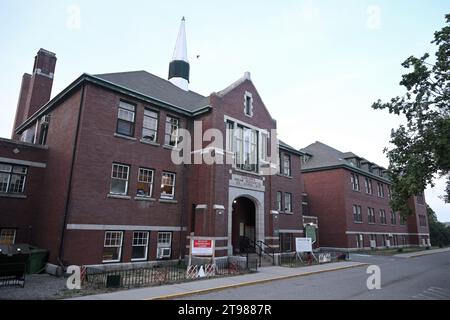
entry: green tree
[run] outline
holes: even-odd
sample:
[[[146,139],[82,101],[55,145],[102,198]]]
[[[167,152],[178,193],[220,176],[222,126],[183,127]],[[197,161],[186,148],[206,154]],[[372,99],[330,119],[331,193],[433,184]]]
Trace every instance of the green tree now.
[[[428,222],[429,226],[430,234],[430,240],[432,245],[441,247],[450,245],[450,228],[447,228],[443,223],[439,222],[435,213],[432,208],[427,205]]]
[[[389,169],[393,184],[391,205],[393,209],[407,216],[411,211],[407,204],[409,198],[422,192],[429,185],[433,186],[433,179],[437,176],[446,178],[447,182],[445,193],[442,197],[445,202],[450,202],[450,14],[446,14],[447,25],[435,33],[433,42],[437,47],[435,63],[427,62],[429,56],[428,52],[419,58],[412,56],[406,59],[402,64],[403,68],[410,69],[409,73],[403,75],[400,84],[406,88],[406,92],[404,96],[392,98],[389,103],[379,100],[371,106],[375,109],[388,109],[389,113],[399,115],[404,115],[407,120],[406,124],[391,132],[391,143],[395,146],[392,150],[385,149],[390,162]]]

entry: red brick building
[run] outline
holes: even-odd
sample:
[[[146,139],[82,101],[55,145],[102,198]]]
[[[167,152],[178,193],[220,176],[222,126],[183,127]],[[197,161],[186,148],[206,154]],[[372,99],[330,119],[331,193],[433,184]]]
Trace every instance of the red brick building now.
[[[321,247],[346,248],[397,247],[413,245],[429,245],[429,233],[425,201],[423,194],[410,199],[410,203],[413,213],[406,221],[397,213],[393,212],[389,205],[391,183],[385,169],[366,159],[351,152],[342,152],[320,142],[316,142],[301,150],[304,154],[302,161],[302,175],[307,196],[305,203],[305,215],[317,216],[319,221],[319,233]]]
[[[37,53],[32,75],[23,76],[12,139],[0,139],[0,238],[4,243],[25,242],[50,250],[50,262],[66,264],[124,263],[183,258],[188,253],[190,236],[214,238],[217,257],[239,253],[239,242],[245,237],[277,250],[292,251],[294,238],[303,234],[301,199],[303,192],[301,170],[301,152],[281,142],[275,153],[270,149],[276,122],[270,115],[248,73],[225,89],[206,96],[188,90],[189,66],[186,55],[183,20],[169,71],[169,81],[144,71],[138,71],[93,75],[83,74],[49,101],[56,60],[55,54],[42,49]],[[193,164],[199,155],[228,155],[233,163]],[[211,147],[211,128],[224,136],[223,147]],[[275,165],[268,160],[279,156],[280,160],[277,174],[264,174],[263,170]],[[188,161],[177,165],[172,158],[174,152],[181,152]],[[189,141],[181,134],[183,128],[192,135]],[[191,150],[180,148],[188,142],[193,146]]]

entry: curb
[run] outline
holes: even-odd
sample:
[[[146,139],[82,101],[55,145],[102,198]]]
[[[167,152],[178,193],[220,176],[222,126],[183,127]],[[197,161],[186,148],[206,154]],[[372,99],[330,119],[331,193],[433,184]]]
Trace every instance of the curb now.
[[[206,293],[228,289],[235,288],[257,284],[260,284],[278,280],[282,280],[296,277],[300,277],[312,275],[340,270],[355,268],[365,266],[370,264],[367,263],[361,263],[357,265],[348,266],[325,270],[313,271],[301,274],[291,275],[274,277],[274,278],[265,279],[250,281],[239,283],[210,288],[197,290],[186,292],[164,295],[152,298],[145,298],[141,300],[162,300],[179,297],[199,294],[202,293]]]
[[[401,254],[397,255],[394,255],[394,257],[408,259],[420,257],[428,255],[438,254],[448,252],[450,252],[450,250],[445,250],[441,251],[430,251],[420,252],[420,254],[415,254],[407,256],[402,256]]]

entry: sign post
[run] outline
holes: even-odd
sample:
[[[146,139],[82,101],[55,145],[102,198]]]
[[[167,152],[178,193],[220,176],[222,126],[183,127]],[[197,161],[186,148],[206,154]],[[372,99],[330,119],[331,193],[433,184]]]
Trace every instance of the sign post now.
[[[214,261],[215,257],[215,240],[210,238],[202,237],[191,237],[189,254],[189,258],[188,275],[191,273],[195,273],[195,277],[199,276],[200,277],[204,277],[209,272],[215,272],[215,265]],[[192,256],[197,257],[211,257],[211,263],[204,266],[203,265],[197,266],[198,265],[192,266]]]

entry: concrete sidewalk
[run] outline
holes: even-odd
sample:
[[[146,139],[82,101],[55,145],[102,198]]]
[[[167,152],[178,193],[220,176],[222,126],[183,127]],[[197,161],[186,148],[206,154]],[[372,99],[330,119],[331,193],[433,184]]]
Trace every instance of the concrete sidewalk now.
[[[348,261],[303,267],[293,268],[274,266],[259,268],[257,273],[236,276],[193,281],[176,284],[167,285],[126,290],[110,293],[79,297],[70,300],[142,300],[171,299],[192,294],[201,293],[235,287],[255,284],[294,277],[303,276],[332,271],[363,266],[367,264],[364,263]]]
[[[394,257],[405,258],[412,258],[426,255],[440,253],[450,251],[450,247],[446,248],[429,250],[426,250],[408,253],[398,254],[394,255]]]

